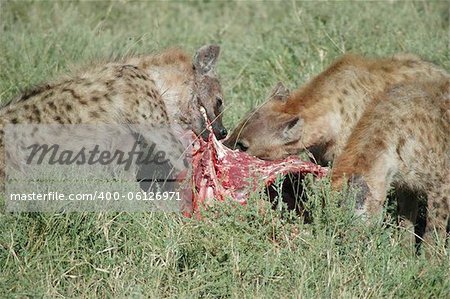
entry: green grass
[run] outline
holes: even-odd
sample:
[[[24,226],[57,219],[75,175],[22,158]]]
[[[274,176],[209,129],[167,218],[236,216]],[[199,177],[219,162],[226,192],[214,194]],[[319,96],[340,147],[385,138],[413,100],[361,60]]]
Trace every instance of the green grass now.
[[[307,225],[295,217],[282,216],[254,194],[246,208],[223,203],[205,212],[203,220],[187,219],[175,214],[147,213],[0,214],[0,294],[6,297],[192,297],[235,297],[368,298],[391,297],[446,298],[450,292],[449,253],[435,254],[428,258],[415,256],[412,249],[401,244],[402,237],[398,229],[388,225],[368,227],[353,217],[351,212],[338,209],[332,205],[312,205],[315,222]],[[177,44],[191,53],[203,43],[219,43],[222,48],[219,70],[226,98],[225,124],[230,128],[252,107],[264,100],[272,86],[282,80],[291,88],[297,87],[344,52],[354,52],[375,56],[390,55],[397,52],[411,52],[422,56],[450,70],[449,37],[449,2],[293,2],[219,2],[211,1],[184,3],[136,2],[1,2],[0,8],[0,101],[8,100],[24,88],[56,77],[74,67],[107,57],[152,52]],[[312,203],[331,199],[326,185],[311,188]]]

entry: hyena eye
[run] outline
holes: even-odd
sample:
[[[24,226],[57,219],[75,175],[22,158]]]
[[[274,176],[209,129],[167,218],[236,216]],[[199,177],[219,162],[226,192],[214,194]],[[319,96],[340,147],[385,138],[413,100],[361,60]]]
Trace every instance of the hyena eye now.
[[[239,141],[236,144],[236,148],[237,148],[242,151],[244,152],[248,150],[249,147],[244,144],[243,142]]]

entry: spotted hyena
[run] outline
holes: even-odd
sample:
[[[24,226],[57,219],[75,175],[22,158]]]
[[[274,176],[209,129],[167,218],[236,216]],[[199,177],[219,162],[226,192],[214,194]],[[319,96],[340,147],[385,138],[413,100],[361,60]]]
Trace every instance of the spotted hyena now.
[[[334,160],[342,151],[352,131],[368,105],[378,98],[374,97],[388,87],[412,78],[439,77],[447,76],[445,72],[432,64],[410,54],[399,54],[391,58],[377,59],[371,59],[354,55],[346,55],[339,59],[324,71],[309,82],[292,93],[280,83],[275,87],[267,101],[249,113],[235,128],[226,142],[229,147],[241,149],[252,155],[270,160],[282,158],[295,154],[305,149],[311,152],[320,164],[326,164]]]
[[[209,134],[204,115],[206,113],[208,121],[212,123],[213,132],[220,140],[226,136],[227,132],[222,123],[223,95],[216,71],[216,65],[220,50],[218,45],[206,45],[197,50],[192,60],[185,52],[178,49],[171,49],[156,55],[132,57],[117,61],[102,63],[87,68],[73,75],[29,90],[7,104],[0,111],[0,135],[3,140],[5,125],[10,124],[118,124],[168,126],[174,133],[189,129],[205,139]],[[183,167],[179,157],[183,150],[174,148],[171,161],[177,169]],[[4,141],[1,139],[0,156],[0,165],[1,177],[4,178]],[[145,140],[157,143],[162,140]]]
[[[280,82],[275,88],[267,101],[249,113],[235,128],[226,143],[229,147],[241,149],[253,155],[266,159],[277,159],[292,155],[304,150],[310,152],[318,163],[325,165],[331,162],[342,153],[353,130],[367,108],[375,102],[384,100],[386,98],[377,96],[385,90],[397,84],[415,79],[436,78],[448,78],[448,74],[442,69],[411,54],[397,54],[390,58],[373,59],[352,55],[346,55],[339,59],[324,71],[292,94]],[[417,222],[418,193],[413,193],[398,189],[396,194],[399,199],[399,212],[406,221],[405,225]],[[409,196],[408,202],[401,199]]]
[[[339,187],[350,177],[352,183],[359,186],[358,207],[359,212],[375,215],[380,214],[390,185],[406,194],[424,194],[427,198],[427,218],[424,237],[426,241],[431,241],[435,231],[441,236],[445,236],[450,210],[450,80],[428,80],[424,81],[414,81],[393,86],[380,96],[376,104],[372,105],[366,110],[350,136],[348,142],[340,156],[335,160],[332,177],[332,182],[335,187]],[[408,205],[409,198],[405,197],[401,204]]]

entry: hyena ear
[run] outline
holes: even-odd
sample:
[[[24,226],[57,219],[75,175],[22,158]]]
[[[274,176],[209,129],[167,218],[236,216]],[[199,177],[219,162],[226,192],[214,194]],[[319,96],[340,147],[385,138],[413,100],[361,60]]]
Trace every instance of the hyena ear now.
[[[278,100],[281,101],[285,101],[288,99],[290,92],[288,88],[284,86],[285,85],[281,82],[278,82],[271,92],[270,99]]]
[[[299,139],[301,135],[301,131],[303,123],[303,120],[298,117],[294,117],[286,122],[283,129],[282,133],[283,139],[287,142],[291,142],[299,140]]]
[[[220,51],[220,47],[217,45],[205,45],[198,49],[194,56],[193,60],[193,64],[194,70],[198,73],[203,75],[208,73],[214,70],[216,66],[217,61]]]

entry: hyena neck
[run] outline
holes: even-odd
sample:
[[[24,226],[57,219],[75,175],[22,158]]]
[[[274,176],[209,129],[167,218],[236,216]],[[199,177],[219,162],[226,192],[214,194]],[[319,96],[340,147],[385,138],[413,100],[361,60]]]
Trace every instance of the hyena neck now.
[[[165,105],[171,124],[177,124],[185,128],[190,127],[189,108],[190,103],[193,97],[192,93],[194,80],[192,71],[189,67],[184,68],[164,67],[157,67],[151,71],[157,88]]]
[[[171,124],[178,123],[184,127],[186,121],[180,117],[187,108],[191,98],[193,81],[194,74],[192,60],[184,51],[174,48],[165,51],[158,55],[150,55],[137,57],[129,59],[128,63],[136,65],[145,71],[154,82],[157,91],[163,102]]]
[[[317,160],[325,164],[333,160],[336,151],[341,142],[340,137],[342,122],[342,117],[339,112],[331,111],[314,117],[306,111],[302,113],[306,119],[304,126],[303,132],[308,133],[302,135],[300,142],[304,147],[312,152]]]
[[[304,118],[305,127],[304,132],[308,132],[303,137],[305,146],[317,148],[321,154],[319,158],[330,162],[341,153],[351,133],[367,107],[373,100],[374,95],[383,89],[385,85],[379,78],[380,83],[375,86],[364,83],[377,79],[369,74],[364,70],[358,72],[354,70],[347,70],[344,74],[343,78],[339,77],[343,74],[338,72],[335,76],[339,75],[336,80],[341,79],[340,88],[336,91],[335,80],[328,83],[321,83],[317,91],[312,92],[313,82],[305,88],[300,90],[296,95],[296,99],[298,103],[296,108],[302,118]]]

